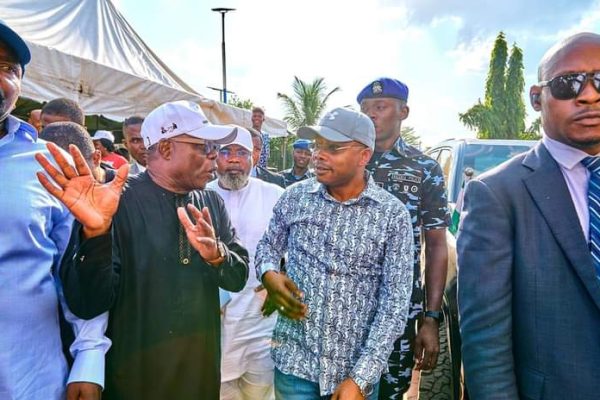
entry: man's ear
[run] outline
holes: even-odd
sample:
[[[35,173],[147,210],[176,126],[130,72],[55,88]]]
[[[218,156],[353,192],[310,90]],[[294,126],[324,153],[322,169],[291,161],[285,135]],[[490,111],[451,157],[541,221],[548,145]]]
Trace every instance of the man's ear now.
[[[543,89],[539,86],[532,86],[530,89],[530,101],[532,108],[536,111],[540,111],[541,109],[541,89]]]
[[[359,166],[366,166],[370,160],[373,154],[373,151],[369,148],[365,148],[361,150],[361,157],[359,161]]]
[[[403,104],[401,110],[401,120],[405,120],[408,116],[410,111],[408,106],[405,104]]]
[[[163,140],[158,143],[158,148],[157,150],[161,157],[166,160],[170,160],[172,155],[172,142],[171,142],[167,140]]]

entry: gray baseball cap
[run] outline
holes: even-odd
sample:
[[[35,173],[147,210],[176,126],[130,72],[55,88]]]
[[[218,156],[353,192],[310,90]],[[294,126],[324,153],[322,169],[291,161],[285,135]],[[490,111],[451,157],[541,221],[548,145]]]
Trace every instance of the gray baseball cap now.
[[[367,115],[349,108],[339,107],[331,110],[320,120],[318,126],[309,126],[301,127],[297,133],[298,137],[311,140],[318,136],[333,142],[341,142],[356,141],[361,143],[373,150],[375,142],[375,128],[373,123]]]

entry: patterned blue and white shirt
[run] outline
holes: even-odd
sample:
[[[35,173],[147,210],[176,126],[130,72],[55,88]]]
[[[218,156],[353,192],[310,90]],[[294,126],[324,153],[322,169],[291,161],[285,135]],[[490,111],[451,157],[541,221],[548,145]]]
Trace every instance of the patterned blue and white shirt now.
[[[336,201],[314,177],[288,188],[276,205],[268,229],[258,245],[255,263],[259,280],[266,270],[279,270],[279,261],[287,250],[288,256],[286,272],[304,294],[304,301],[308,307],[307,319],[297,321],[280,317],[274,330],[272,354],[276,367],[281,371],[319,384],[322,395],[332,394],[342,381],[349,378],[375,384],[387,369],[388,359],[395,341],[403,332],[407,316],[413,276],[413,240],[410,216],[405,206],[395,197],[378,187],[370,177],[366,188],[357,198],[342,202]]]

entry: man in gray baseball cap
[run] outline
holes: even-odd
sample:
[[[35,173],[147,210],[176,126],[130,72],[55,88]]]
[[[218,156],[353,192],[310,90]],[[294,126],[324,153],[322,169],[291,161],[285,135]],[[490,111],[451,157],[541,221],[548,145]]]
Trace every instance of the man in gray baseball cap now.
[[[326,140],[333,142],[343,142],[354,141],[359,142],[373,151],[375,142],[375,128],[372,122],[368,116],[364,114],[345,107],[338,107],[328,112],[320,121],[318,126],[311,126],[301,127],[297,133],[300,138],[312,140],[319,136]]]
[[[275,207],[269,227],[257,247],[255,262],[257,276],[269,293],[266,309],[276,309],[281,314],[273,334],[273,342],[278,344],[272,351],[275,367],[275,393],[278,400],[310,399],[333,395],[335,399],[377,399],[379,378],[387,367],[387,360],[396,340],[404,330],[411,290],[413,254],[412,233],[408,211],[400,201],[376,185],[365,169],[374,149],[375,129],[370,119],[362,113],[346,108],[336,108],[327,113],[316,126],[300,128],[298,137],[314,140],[313,159],[316,177],[298,182],[286,190]],[[287,252],[286,274],[280,273],[279,260]]]

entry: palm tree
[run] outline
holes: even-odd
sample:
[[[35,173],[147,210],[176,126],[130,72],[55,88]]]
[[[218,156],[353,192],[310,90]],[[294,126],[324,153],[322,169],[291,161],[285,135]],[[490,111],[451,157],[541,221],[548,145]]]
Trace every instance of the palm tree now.
[[[292,130],[296,130],[302,126],[315,125],[325,109],[327,101],[332,94],[340,90],[338,86],[328,92],[323,78],[316,78],[310,83],[304,82],[295,75],[292,87],[294,92],[292,96],[285,94],[277,93],[277,97],[282,101],[286,114],[284,119],[289,125]]]

